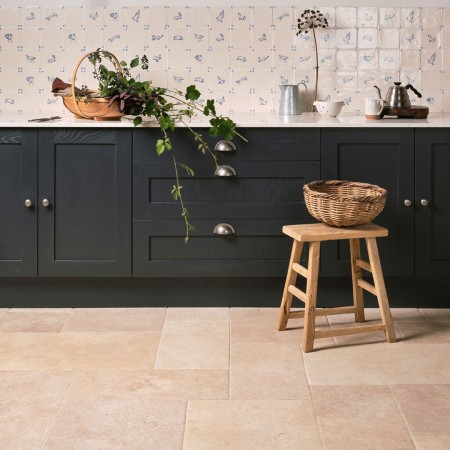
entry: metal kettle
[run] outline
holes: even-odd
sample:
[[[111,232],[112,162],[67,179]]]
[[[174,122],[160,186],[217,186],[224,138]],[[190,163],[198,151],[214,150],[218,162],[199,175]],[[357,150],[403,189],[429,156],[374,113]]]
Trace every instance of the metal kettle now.
[[[305,98],[307,91],[307,87],[305,83],[302,82],[297,84],[283,84],[279,86],[281,93],[279,109],[279,114],[284,115],[300,115],[302,112],[301,101]],[[303,85],[305,89],[304,95],[300,98],[299,85]]]
[[[388,107],[401,108],[407,108],[411,107],[411,104],[407,90],[410,89],[416,94],[418,98],[422,98],[422,94],[415,89],[410,83],[405,86],[401,86],[401,82],[394,82],[394,86],[390,86],[387,93],[386,98],[384,101],[384,105]],[[382,100],[380,88],[377,85],[373,86],[377,89],[380,100],[381,98]]]

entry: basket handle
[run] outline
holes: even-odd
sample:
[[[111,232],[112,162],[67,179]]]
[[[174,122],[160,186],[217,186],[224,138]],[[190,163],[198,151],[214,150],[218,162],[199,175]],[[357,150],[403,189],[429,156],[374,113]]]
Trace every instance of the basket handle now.
[[[91,51],[82,56],[77,63],[72,73],[71,82],[72,80],[71,92],[72,90],[72,96],[74,100],[74,105],[76,110],[79,115],[85,118],[90,118],[83,113],[79,107],[78,102],[76,98],[75,87],[75,81],[77,72],[82,62],[92,54],[101,53],[110,57],[113,61],[119,74],[123,75],[123,70],[121,65],[119,61],[115,55],[107,51]]]

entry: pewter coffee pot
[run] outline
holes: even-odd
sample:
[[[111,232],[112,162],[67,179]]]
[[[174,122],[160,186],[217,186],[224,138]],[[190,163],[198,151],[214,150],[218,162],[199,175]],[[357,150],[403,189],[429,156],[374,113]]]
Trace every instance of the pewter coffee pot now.
[[[386,98],[384,101],[384,105],[389,107],[400,108],[407,108],[411,107],[411,104],[407,90],[410,89],[416,94],[418,98],[422,98],[422,94],[415,89],[410,83],[405,86],[401,86],[401,82],[394,82],[394,86],[390,86],[387,93]],[[379,86],[373,86],[377,89],[380,100],[381,98],[381,92]]]
[[[307,87],[305,83],[301,82],[296,84],[283,84],[279,86],[281,91],[280,103],[279,110],[279,115],[300,115],[302,112],[301,102],[305,97],[307,93]],[[303,85],[305,89],[303,96],[301,98],[298,86]]]

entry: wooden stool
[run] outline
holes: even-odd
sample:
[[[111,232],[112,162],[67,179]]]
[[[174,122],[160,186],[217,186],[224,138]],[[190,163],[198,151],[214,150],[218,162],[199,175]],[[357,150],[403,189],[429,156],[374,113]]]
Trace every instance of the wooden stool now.
[[[314,339],[384,330],[388,342],[395,342],[396,340],[376,241],[376,237],[385,237],[389,234],[387,229],[370,223],[365,225],[346,228],[337,228],[321,223],[316,224],[294,225],[283,226],[283,233],[293,238],[293,246],[277,324],[277,330],[281,331],[286,329],[287,322],[290,317],[304,317],[304,326],[302,348],[305,353],[313,350]],[[354,306],[326,308],[316,310],[316,303],[321,241],[348,239],[350,244],[353,293]],[[315,331],[315,317],[349,313],[354,313],[356,322],[365,322],[364,310],[363,289],[377,296],[381,314],[382,322],[363,326],[355,326],[330,330]],[[309,252],[308,269],[299,264],[304,243],[309,241]],[[298,312],[290,312],[293,295],[305,303],[305,310]],[[362,260],[360,252],[360,238],[365,238],[369,257],[369,262]],[[295,285],[298,273],[307,279],[306,293],[298,289]],[[363,279],[361,268],[373,274],[374,286]]]

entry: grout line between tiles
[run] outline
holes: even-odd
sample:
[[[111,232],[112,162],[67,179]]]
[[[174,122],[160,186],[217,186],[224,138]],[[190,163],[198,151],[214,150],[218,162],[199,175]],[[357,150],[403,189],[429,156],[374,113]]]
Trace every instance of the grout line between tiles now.
[[[60,331],[60,333],[64,332],[64,330],[66,326],[67,322],[68,324],[69,319],[72,315],[74,311],[74,308],[71,308],[71,310],[67,316],[67,317]]]
[[[325,449],[325,445],[323,437],[323,435],[319,420],[318,421],[318,416],[316,412],[316,406],[314,400],[313,394],[312,393],[311,386],[307,376],[307,381],[308,389],[310,396],[311,403],[314,416],[314,418],[319,436],[321,444],[322,449]],[[306,374],[306,367],[304,359],[303,360],[305,371]]]
[[[70,381],[67,386],[66,390],[64,394],[63,400],[59,408],[52,421],[50,426],[48,426],[48,429],[46,435],[43,440],[41,448],[41,450],[44,450],[46,444],[55,426],[57,420],[60,415],[63,408],[68,401],[67,396],[68,391],[70,387],[73,382],[76,375],[76,370],[71,370],[71,374],[72,376]]]
[[[184,423],[183,434],[182,444],[181,449],[183,449],[185,448],[186,432],[187,422],[188,406],[190,401],[191,400],[187,399],[185,407]]]
[[[393,393],[392,386],[388,385],[389,390],[394,401],[396,405],[400,415],[401,416],[406,428],[407,429],[414,447],[418,450],[419,448],[415,441],[414,436],[410,428],[402,409],[399,403],[398,402],[394,392]]]

